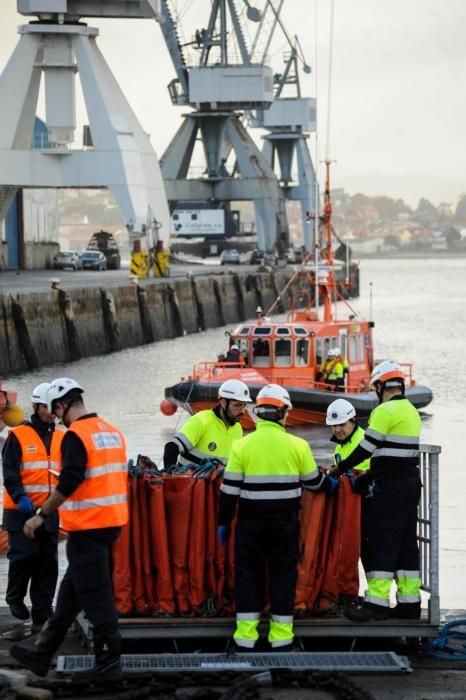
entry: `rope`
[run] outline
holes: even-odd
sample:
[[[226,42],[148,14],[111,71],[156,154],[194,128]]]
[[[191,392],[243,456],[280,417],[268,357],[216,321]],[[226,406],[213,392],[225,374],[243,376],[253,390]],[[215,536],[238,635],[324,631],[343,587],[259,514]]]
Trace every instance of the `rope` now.
[[[457,660],[462,661],[466,660],[466,619],[458,619],[445,624],[441,628],[437,639],[431,642],[429,651],[426,652],[425,655],[445,660]],[[457,628],[463,628],[462,632]]]

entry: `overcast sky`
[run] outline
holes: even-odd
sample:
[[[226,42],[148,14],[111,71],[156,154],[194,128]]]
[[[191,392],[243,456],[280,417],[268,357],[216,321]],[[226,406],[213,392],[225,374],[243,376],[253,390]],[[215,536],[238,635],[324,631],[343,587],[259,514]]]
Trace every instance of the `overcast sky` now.
[[[334,50],[330,142],[330,156],[336,159],[333,184],[350,190],[404,196],[412,205],[422,193],[436,201],[453,198],[466,189],[466,140],[465,136],[466,106],[466,0],[335,0]],[[166,88],[174,73],[159,27],[155,22],[134,20],[89,21],[101,29],[99,45],[160,157],[180,121],[183,110],[172,106]],[[316,95],[316,74],[319,103],[319,160],[326,154],[329,18],[330,0],[317,0],[317,32],[315,24],[315,0],[285,0],[284,20],[290,33],[298,33],[308,63],[314,68],[311,76],[303,76],[304,94]],[[16,0],[0,0],[0,71],[4,67],[17,41],[16,26],[25,20],[16,13]],[[178,8],[188,8],[183,17],[183,33],[190,39],[194,29],[206,26],[211,0],[177,0]],[[278,41],[273,52],[274,71],[281,69],[284,44]]]

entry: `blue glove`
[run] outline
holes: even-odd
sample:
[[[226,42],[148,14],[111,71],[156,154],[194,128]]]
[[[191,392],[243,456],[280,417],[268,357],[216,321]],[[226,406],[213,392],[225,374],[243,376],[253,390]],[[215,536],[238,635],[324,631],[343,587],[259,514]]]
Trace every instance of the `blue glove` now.
[[[36,509],[31,499],[27,495],[23,495],[19,497],[17,503],[19,512],[22,516],[27,517],[32,517],[34,514]]]
[[[221,544],[225,547],[227,547],[230,535],[231,534],[230,527],[225,525],[220,525],[218,528],[218,537]]]
[[[339,481],[337,478],[328,475],[327,480],[328,478],[328,483],[327,492],[330,496],[336,493],[338,489]]]

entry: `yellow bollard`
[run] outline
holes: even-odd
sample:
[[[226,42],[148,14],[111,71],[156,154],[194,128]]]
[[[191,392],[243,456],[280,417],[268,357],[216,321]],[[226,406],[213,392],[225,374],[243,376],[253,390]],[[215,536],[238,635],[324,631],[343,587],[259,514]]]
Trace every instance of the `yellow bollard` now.
[[[170,277],[170,255],[171,255],[169,251],[162,250],[156,253],[153,266],[153,277]]]
[[[134,275],[139,279],[144,279],[148,277],[149,273],[149,256],[148,252],[134,252],[134,250],[131,254],[130,272]]]

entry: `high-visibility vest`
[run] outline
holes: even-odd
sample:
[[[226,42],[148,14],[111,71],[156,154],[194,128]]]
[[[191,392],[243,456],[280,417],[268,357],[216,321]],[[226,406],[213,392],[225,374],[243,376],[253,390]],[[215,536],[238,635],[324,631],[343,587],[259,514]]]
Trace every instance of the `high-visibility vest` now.
[[[242,437],[243,431],[239,422],[227,427],[222,419],[218,417],[213,410],[209,409],[197,413],[189,418],[179,431],[175,434],[173,441],[180,447],[180,454],[177,462],[182,465],[193,463],[198,463],[203,459],[213,458],[226,464],[233,443]]]
[[[50,455],[48,455],[46,447],[40,436],[32,426],[27,424],[22,424],[9,431],[14,434],[21,448],[21,457],[20,472],[21,480],[25,493],[32,501],[36,507],[42,506],[57,483],[57,477],[51,472],[58,472],[61,464],[61,443],[64,432],[56,429],[53,433],[50,445]],[[17,511],[18,507],[5,489],[3,495],[3,508]]]
[[[343,378],[345,369],[349,369],[349,365],[348,361],[340,356],[336,358],[328,359],[322,364],[320,370],[323,375],[325,380],[335,380]]]
[[[121,432],[100,417],[90,417],[75,421],[70,425],[69,430],[77,435],[84,445],[87,455],[87,462],[84,480],[60,508],[60,526],[67,531],[77,531],[121,526],[126,524],[128,520],[127,489],[127,464],[125,440]]]
[[[363,439],[365,434],[363,429],[359,426],[353,432],[349,439],[342,444],[337,444],[335,448],[335,460],[337,464],[348,457],[356,448]],[[368,470],[370,467],[370,459],[367,459],[357,465],[357,470]]]

